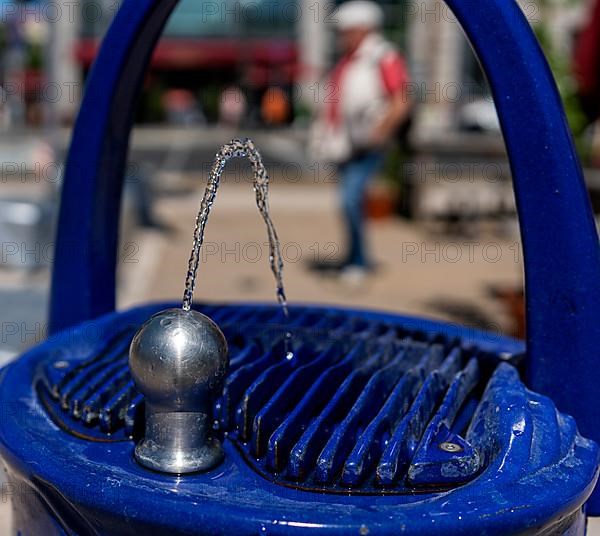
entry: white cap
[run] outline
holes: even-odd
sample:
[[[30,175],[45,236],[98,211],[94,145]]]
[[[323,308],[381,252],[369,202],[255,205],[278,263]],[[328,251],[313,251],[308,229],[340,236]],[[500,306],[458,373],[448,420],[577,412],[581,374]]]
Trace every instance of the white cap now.
[[[383,11],[377,3],[367,0],[350,0],[340,5],[334,13],[333,18],[336,23],[338,29],[343,30],[357,28],[362,28],[377,29],[382,26],[384,17]]]

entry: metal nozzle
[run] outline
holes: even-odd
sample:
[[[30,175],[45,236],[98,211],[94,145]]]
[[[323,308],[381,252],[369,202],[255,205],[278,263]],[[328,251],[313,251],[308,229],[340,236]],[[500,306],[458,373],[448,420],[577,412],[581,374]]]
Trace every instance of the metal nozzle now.
[[[133,339],[130,349],[129,361],[132,375],[138,390],[144,395],[146,404],[145,437],[136,447],[135,456],[138,462],[145,467],[165,473],[180,474],[210,470],[223,460],[223,451],[220,443],[217,439],[210,437],[213,401],[220,392],[228,366],[228,356],[226,340],[219,328],[211,319],[194,310],[170,309],[156,314],[143,325]]]

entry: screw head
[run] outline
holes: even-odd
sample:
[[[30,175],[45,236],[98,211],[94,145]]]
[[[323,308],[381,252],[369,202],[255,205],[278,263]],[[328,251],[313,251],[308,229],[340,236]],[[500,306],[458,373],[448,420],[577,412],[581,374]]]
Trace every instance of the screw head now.
[[[439,444],[439,447],[442,451],[450,453],[455,453],[462,452],[463,450],[462,446],[459,445],[455,443],[449,442],[443,442]]]

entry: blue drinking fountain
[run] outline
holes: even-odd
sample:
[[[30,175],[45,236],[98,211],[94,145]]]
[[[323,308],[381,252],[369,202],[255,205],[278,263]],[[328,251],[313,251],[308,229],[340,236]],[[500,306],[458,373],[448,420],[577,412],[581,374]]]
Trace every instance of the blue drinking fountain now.
[[[600,411],[595,395],[600,383],[600,248],[585,185],[552,75],[523,14],[514,0],[447,0],[476,51],[490,81],[510,158],[525,255],[527,342],[417,318],[360,310],[286,305],[282,291],[277,305],[193,305],[191,295],[205,218],[197,226],[184,303],[149,305],[115,312],[115,273],[120,199],[134,107],[151,53],[176,0],[123,0],[89,77],[66,167],[54,267],[50,317],[51,337],[0,372],[0,453],[12,498],[15,535],[253,534],[424,535],[580,535],[586,532],[586,516],[600,514],[600,494],[594,492],[599,465]],[[216,160],[217,172],[231,156],[249,157],[256,171],[263,169],[252,142],[242,141],[228,145]],[[209,185],[202,208],[212,203],[217,185]],[[281,276],[276,246],[270,258],[275,275]],[[266,182],[256,185],[259,206]],[[277,238],[266,218],[270,239]]]

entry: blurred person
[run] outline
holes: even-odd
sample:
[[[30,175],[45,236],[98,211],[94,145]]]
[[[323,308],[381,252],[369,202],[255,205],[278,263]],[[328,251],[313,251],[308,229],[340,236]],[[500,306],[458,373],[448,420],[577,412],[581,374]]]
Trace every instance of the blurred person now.
[[[391,43],[385,40],[380,31],[383,23],[383,11],[376,3],[365,0],[351,0],[340,5],[334,14],[342,56],[331,72],[324,87],[325,99],[311,130],[308,151],[317,161],[336,164],[340,175],[341,201],[347,236],[346,258],[334,263],[315,263],[312,269],[338,272],[353,279],[360,279],[373,268],[365,243],[365,220],[363,209],[367,185],[382,166],[387,145],[394,140],[401,127],[408,119],[412,106],[405,90],[409,75],[404,59]]]
[[[246,98],[242,90],[236,86],[229,86],[222,93],[219,100],[219,122],[224,125],[237,128],[247,112],[247,103]]]
[[[183,126],[203,123],[205,122],[198,103],[192,92],[186,89],[177,89],[173,88],[166,91],[163,97],[163,104],[166,114],[166,119],[169,124]]]
[[[271,126],[278,126],[284,124],[289,120],[290,112],[290,104],[289,99],[286,93],[281,87],[274,86],[267,89],[261,101],[261,112],[262,118],[265,124]]]

